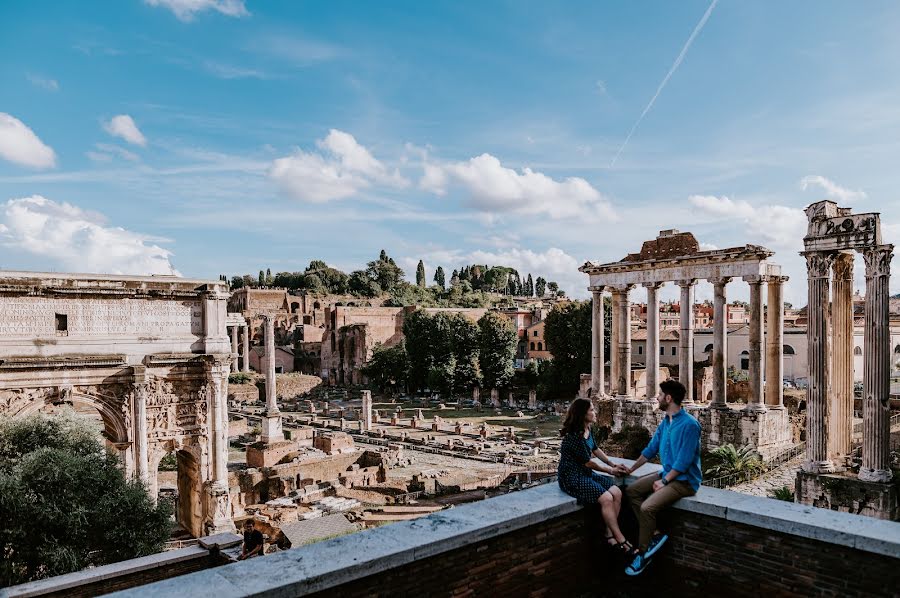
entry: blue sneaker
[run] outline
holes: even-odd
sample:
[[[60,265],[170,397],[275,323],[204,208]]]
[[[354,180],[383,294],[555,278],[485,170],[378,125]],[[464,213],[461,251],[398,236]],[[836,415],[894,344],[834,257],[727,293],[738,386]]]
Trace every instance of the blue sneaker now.
[[[645,556],[648,558],[652,557],[663,545],[667,541],[668,537],[666,534],[658,534],[653,537],[650,542],[646,551],[645,552]]]
[[[641,574],[647,567],[652,559],[645,554],[639,554],[634,559],[630,565],[625,569],[625,573],[630,576],[636,576]]]

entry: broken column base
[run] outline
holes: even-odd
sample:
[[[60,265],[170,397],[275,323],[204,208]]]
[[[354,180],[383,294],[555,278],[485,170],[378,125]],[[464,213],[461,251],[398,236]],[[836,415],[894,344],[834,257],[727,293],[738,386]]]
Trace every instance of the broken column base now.
[[[801,471],[797,475],[795,485],[796,501],[801,504],[827,509],[894,521],[900,521],[900,490],[895,482],[884,483],[860,481],[853,473],[818,474]]]
[[[263,443],[272,443],[284,441],[284,436],[281,415],[278,413],[272,415],[264,414],[261,423],[261,438]]]
[[[234,533],[236,529],[231,516],[231,507],[229,491],[227,487],[223,484],[214,482],[208,482],[205,487],[206,511],[206,515],[204,523],[204,530],[207,535],[223,533]]]
[[[246,462],[249,467],[254,468],[272,467],[293,454],[299,452],[299,443],[296,441],[283,440],[279,442],[265,443],[260,442],[248,446],[246,453]]]

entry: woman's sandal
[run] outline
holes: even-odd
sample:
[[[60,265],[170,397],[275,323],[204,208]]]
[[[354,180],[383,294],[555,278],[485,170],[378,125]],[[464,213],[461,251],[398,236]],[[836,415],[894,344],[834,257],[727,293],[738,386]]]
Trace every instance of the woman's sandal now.
[[[619,552],[623,556],[630,558],[632,558],[638,554],[638,552],[630,542],[626,539],[621,542],[615,543],[606,542],[614,550]],[[608,539],[614,539],[611,535]]]

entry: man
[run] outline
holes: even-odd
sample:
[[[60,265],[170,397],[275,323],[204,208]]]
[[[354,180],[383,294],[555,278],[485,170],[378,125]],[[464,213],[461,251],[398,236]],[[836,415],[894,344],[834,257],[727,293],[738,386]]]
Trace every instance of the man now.
[[[241,555],[238,558],[238,560],[244,560],[262,554],[264,543],[264,539],[262,533],[254,528],[253,519],[247,519],[244,523],[244,538]]]
[[[682,410],[681,405],[686,393],[685,387],[679,381],[667,380],[660,384],[660,392],[657,398],[658,406],[666,415],[656,430],[649,444],[631,467],[618,465],[618,474],[629,475],[658,454],[662,465],[661,471],[641,477],[626,489],[626,493],[639,522],[639,551],[630,565],[626,569],[626,574],[634,576],[643,572],[654,555],[667,540],[667,536],[656,529],[656,520],[658,512],[683,497],[695,495],[701,483],[700,440],[701,427],[697,420]]]

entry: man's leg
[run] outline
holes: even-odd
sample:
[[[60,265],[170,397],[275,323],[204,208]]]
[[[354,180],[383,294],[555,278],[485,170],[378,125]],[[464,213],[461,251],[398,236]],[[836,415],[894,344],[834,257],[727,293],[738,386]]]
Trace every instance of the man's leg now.
[[[647,496],[653,494],[653,483],[660,478],[658,473],[653,473],[641,477],[627,487],[626,492],[634,513],[638,521],[641,536],[643,535],[644,523],[641,506]],[[649,531],[652,535],[653,528]]]
[[[639,550],[646,551],[653,533],[656,529],[656,519],[659,512],[683,497],[695,494],[694,490],[688,483],[675,480],[649,496],[640,504],[638,518],[640,523],[639,542]]]

